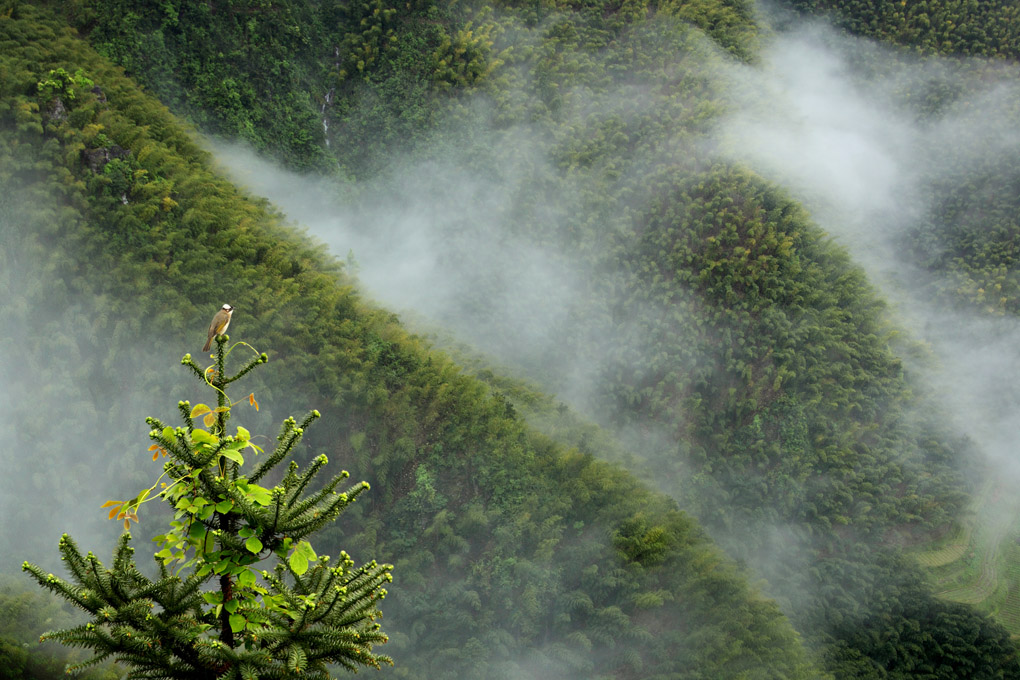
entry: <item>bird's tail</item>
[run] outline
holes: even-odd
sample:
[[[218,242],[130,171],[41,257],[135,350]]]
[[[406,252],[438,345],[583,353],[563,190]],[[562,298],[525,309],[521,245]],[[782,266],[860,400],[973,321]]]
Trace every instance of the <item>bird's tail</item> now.
[[[206,352],[210,350],[212,340],[212,336],[210,336],[202,350],[204,352]]]

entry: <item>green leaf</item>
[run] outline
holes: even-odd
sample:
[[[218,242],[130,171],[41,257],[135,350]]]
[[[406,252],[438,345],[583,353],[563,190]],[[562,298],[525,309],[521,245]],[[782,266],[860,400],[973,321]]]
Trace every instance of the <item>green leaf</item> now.
[[[194,406],[191,412],[191,418],[195,418],[202,414],[209,413],[212,409],[207,405],[199,403]]]
[[[245,617],[239,614],[231,614],[229,617],[229,621],[232,632],[237,633],[243,631],[246,625]]]
[[[252,501],[260,505],[267,506],[271,503],[271,495],[268,489],[254,484],[248,484],[246,491],[247,495],[252,499]]]
[[[249,569],[247,569],[238,575],[238,582],[241,587],[252,587],[256,582],[256,575]]]
[[[217,605],[222,603],[223,596],[223,592],[206,592],[202,594],[203,599],[210,605]]]
[[[298,674],[302,673],[306,666],[307,662],[307,657],[304,651],[296,645],[291,648],[287,664],[290,671]]]
[[[308,541],[299,541],[288,561],[291,568],[296,574],[301,575],[307,571],[310,562],[314,562],[318,559],[314,550]]]
[[[258,538],[253,536],[253,537],[247,539],[245,543],[245,547],[251,552],[257,554],[262,550],[263,546],[262,542]]]
[[[241,426],[238,426],[237,431],[237,439],[244,441],[248,441],[251,436],[249,431],[245,428]]]
[[[192,441],[196,444],[208,444],[215,445],[219,441],[217,437],[202,429],[196,429],[192,431]]]
[[[215,507],[216,512],[223,514],[228,513],[232,508],[234,504],[232,500],[227,500],[219,502]]]
[[[308,570],[308,559],[296,550],[289,558],[289,565],[296,575],[302,575]]]
[[[237,613],[236,612],[240,602],[236,599],[231,599],[224,603],[224,608],[231,614]]]
[[[174,431],[172,427],[166,426],[162,431],[162,436],[164,439],[173,440],[174,436]]]
[[[205,545],[203,547],[203,551],[207,554],[211,553],[215,548],[215,535],[211,532],[207,532],[205,541]]]
[[[244,461],[243,456],[238,452],[230,449],[226,449],[220,454],[225,458],[227,458],[233,461],[239,465],[243,465]]]
[[[295,552],[301,554],[309,561],[316,561],[318,558],[311,544],[307,541],[301,541],[297,546]]]
[[[274,552],[281,560],[286,559],[292,545],[293,539],[289,537],[285,537],[283,540],[281,545]]]

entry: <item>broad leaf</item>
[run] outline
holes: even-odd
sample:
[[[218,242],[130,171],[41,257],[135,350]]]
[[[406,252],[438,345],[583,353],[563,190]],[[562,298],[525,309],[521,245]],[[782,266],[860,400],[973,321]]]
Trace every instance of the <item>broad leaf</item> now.
[[[192,430],[192,441],[197,444],[210,444],[214,445],[218,443],[218,438],[205,430],[199,429]]]
[[[311,544],[307,541],[300,541],[296,548],[296,552],[302,554],[308,561],[316,561],[318,558]]]
[[[233,461],[239,465],[243,465],[244,461],[243,456],[239,452],[228,449],[224,449],[221,454],[223,457]]]
[[[246,623],[245,617],[239,614],[231,614],[229,617],[229,621],[231,629],[234,633],[238,633],[244,630]]]
[[[238,582],[240,586],[245,587],[249,587],[253,586],[256,582],[256,576],[250,569],[246,569],[246,570],[240,573],[238,577]]]
[[[208,413],[212,410],[208,405],[202,404],[195,404],[190,414],[192,418],[196,418],[200,415]]]
[[[248,484],[246,490],[247,495],[256,503],[267,507],[271,501],[271,495],[268,489],[254,484]]]
[[[296,575],[303,575],[308,569],[309,564],[307,558],[305,557],[296,550],[289,558],[289,565]]]

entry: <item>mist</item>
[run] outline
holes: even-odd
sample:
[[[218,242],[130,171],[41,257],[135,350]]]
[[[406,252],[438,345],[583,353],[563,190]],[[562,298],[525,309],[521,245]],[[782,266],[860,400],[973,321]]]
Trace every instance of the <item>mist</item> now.
[[[938,209],[939,188],[953,184],[974,169],[998,159],[1015,158],[1020,150],[1020,120],[1015,116],[1020,89],[1016,64],[990,65],[967,59],[922,60],[883,49],[869,42],[838,35],[823,26],[809,25],[779,37],[765,52],[764,66],[757,71],[739,70],[731,74],[737,84],[734,111],[720,124],[721,147],[729,158],[747,165],[783,186],[807,206],[816,222],[844,245],[891,306],[890,320],[926,346],[928,353],[903,355],[915,378],[926,382],[952,415],[957,430],[976,443],[988,470],[1003,485],[1014,485],[1020,475],[1020,457],[1014,442],[1020,419],[1020,386],[1017,379],[1020,320],[965,311],[931,295],[931,274],[922,271],[906,247],[908,235],[929,229],[932,212]],[[919,111],[925,91],[961,93],[938,111]],[[882,73],[860,67],[862,54],[877,55],[886,68]],[[1011,494],[1006,515],[1016,508],[1015,494]]]
[[[648,207],[648,169],[665,159],[693,173],[718,160],[749,167],[807,206],[813,220],[847,250],[889,307],[889,326],[902,331],[895,345],[912,386],[949,416],[947,426],[967,444],[961,466],[979,492],[973,519],[983,531],[1003,536],[1019,508],[1020,457],[1013,442],[1020,423],[1019,320],[967,311],[933,294],[933,280],[906,245],[911,236],[929,229],[941,189],[992,160],[1014,157],[1020,149],[1019,82],[1016,64],[991,64],[965,59],[922,59],[840,34],[818,24],[796,23],[768,37],[759,62],[748,66],[712,52],[705,39],[693,38],[689,63],[680,52],[673,68],[685,78],[704,78],[728,111],[696,140],[685,130],[661,146],[620,159],[618,182],[632,188],[628,202],[603,209],[594,193],[605,179],[602,167],[564,170],[544,128],[536,124],[504,128],[491,121],[484,100],[469,102],[470,125],[440,133],[434,146],[395,157],[382,176],[357,186],[289,173],[237,145],[217,143],[213,152],[233,179],[269,200],[341,258],[348,257],[365,293],[426,332],[438,329],[481,352],[512,374],[530,376],[543,390],[614,432],[627,451],[631,471],[670,495],[694,515],[689,490],[657,471],[662,464],[683,465],[673,433],[654,422],[616,423],[604,409],[600,383],[606,372],[626,367],[656,346],[645,330],[676,311],[656,301],[624,305],[612,304],[629,274],[589,254],[609,244],[632,216]],[[769,583],[763,587],[796,622],[815,596],[807,577],[818,547],[802,526],[780,520],[749,526],[712,526],[712,538]],[[648,84],[631,82],[605,93],[576,92],[563,114],[575,128],[597,136],[605,124],[621,119],[624,127],[670,104]],[[571,242],[576,213],[598,214],[603,243]],[[700,477],[700,494],[713,495],[721,483]],[[870,583],[853,594],[859,602],[868,602]]]
[[[524,235],[500,230],[522,181],[512,177],[486,178],[457,163],[431,158],[398,166],[385,178],[343,201],[343,189],[330,181],[291,174],[265,161],[245,147],[220,144],[215,147],[217,158],[229,171],[232,178],[256,194],[267,197],[290,218],[328,246],[340,258],[347,257],[364,291],[383,305],[414,320],[424,320],[455,332],[460,340],[512,360],[547,353],[575,303],[580,283],[573,265],[557,250],[533,243]],[[480,288],[487,292],[485,307],[475,304]]]
[[[707,58],[707,40],[692,41],[697,66],[690,66],[678,52],[677,73],[707,68],[730,112],[697,145],[705,154],[748,166],[782,186],[808,207],[814,220],[845,247],[892,306],[891,320],[931,348],[930,357],[903,357],[958,416],[960,432],[974,440],[997,466],[1014,464],[1009,433],[1016,430],[1012,412],[1019,398],[1004,367],[1017,363],[1010,344],[1020,327],[1014,319],[975,319],[929,297],[926,277],[902,249],[909,230],[924,229],[936,188],[993,154],[1014,155],[1020,146],[1015,104],[1020,99],[1014,66],[991,67],[966,60],[921,59],[889,51],[868,41],[842,36],[819,24],[797,24],[771,36],[759,65],[737,64],[718,55]],[[468,129],[443,130],[433,147],[395,158],[383,176],[355,188],[332,180],[289,174],[241,146],[216,143],[214,153],[233,179],[269,200],[342,258],[350,257],[364,291],[411,322],[443,330],[517,372],[530,376],[560,399],[595,418],[599,376],[613,362],[640,348],[641,339],[626,330],[668,312],[656,304],[626,311],[632,318],[614,318],[581,302],[594,293],[611,295],[620,272],[608,271],[576,251],[576,245],[548,235],[569,232],[575,212],[591,207],[583,185],[598,179],[598,169],[569,173],[558,194],[536,195],[534,189],[544,178],[562,174],[544,129],[536,125],[502,129],[492,121],[483,101],[474,101]],[[576,93],[564,116],[594,131],[613,116],[628,122],[665,105],[644,83],[628,83],[606,94]],[[690,143],[678,139],[625,162],[626,180],[640,186],[646,167]],[[607,234],[648,200],[637,191],[628,206],[600,216]],[[931,112],[921,103],[930,91],[968,93]]]
[[[0,215],[0,234],[5,236],[0,256],[0,293],[5,301],[0,310],[0,415],[0,462],[6,472],[0,481],[0,512],[5,519],[0,535],[1,571],[14,572],[24,560],[55,566],[60,561],[56,549],[61,534],[66,532],[101,555],[108,554],[120,531],[119,524],[102,522],[107,514],[98,507],[106,500],[126,491],[121,483],[125,476],[115,462],[123,458],[116,448],[123,440],[109,427],[111,415],[133,413],[128,402],[107,405],[94,399],[103,389],[92,391],[84,378],[98,357],[87,352],[90,344],[82,312],[42,269],[41,260],[18,246],[13,235],[21,224],[17,213]],[[69,412],[63,404],[89,404],[89,409]],[[100,433],[105,429],[110,437],[105,442]],[[147,429],[140,420],[142,437]]]
[[[0,406],[0,517],[0,573],[19,573],[24,560],[58,573],[61,562],[57,544],[66,532],[84,552],[91,551],[106,563],[123,529],[123,522],[108,519],[109,510],[101,507],[107,500],[129,500],[160,478],[164,460],[153,461],[146,417],[154,416],[175,424],[178,399],[209,399],[179,364],[186,351],[198,355],[205,329],[180,327],[180,333],[157,333],[149,328],[150,307],[142,304],[126,315],[124,307],[112,308],[110,298],[87,288],[73,289],[59,263],[40,250],[34,235],[50,228],[32,221],[50,217],[41,210],[20,210],[9,187],[0,188],[0,281]],[[159,502],[146,503],[139,512],[140,523],[131,523],[135,549],[140,549],[139,569],[155,569],[152,559],[144,557],[149,538],[164,527],[168,510]],[[28,204],[58,201],[34,189],[17,195]],[[267,398],[263,413],[272,418],[273,401]]]

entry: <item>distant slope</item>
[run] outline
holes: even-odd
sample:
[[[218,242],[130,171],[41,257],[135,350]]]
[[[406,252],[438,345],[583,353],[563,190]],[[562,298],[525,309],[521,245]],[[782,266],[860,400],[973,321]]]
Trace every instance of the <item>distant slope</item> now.
[[[246,198],[208,168],[208,159],[169,113],[51,16],[23,3],[0,20],[0,167],[3,258],[24,268],[19,281],[5,281],[12,304],[3,340],[29,364],[44,362],[18,335],[22,328],[37,328],[44,348],[73,344],[83,358],[75,369],[91,389],[50,401],[49,418],[68,418],[68,432],[97,425],[94,415],[141,385],[172,403],[179,380],[155,360],[175,348],[190,349],[210,310],[227,298],[237,307],[236,334],[273,357],[260,391],[280,412],[317,406],[326,422],[311,431],[310,447],[372,482],[375,490],[332,535],[332,548],[395,562],[397,582],[385,607],[397,677],[460,678],[544,677],[817,678],[796,634],[774,604],[751,591],[743,575],[671,500],[646,490],[619,468],[553,444],[522,425],[510,404],[403,330],[392,316],[363,304],[338,266],[318,248],[290,232],[266,206]],[[34,396],[46,387],[28,381],[17,413],[23,462],[50,479],[51,494],[74,494],[76,479],[48,473],[46,458],[33,455],[28,431],[44,422]],[[150,477],[152,470],[112,448],[101,450],[120,475]],[[25,521],[44,509],[20,508]]]
[[[551,10],[577,14],[550,32],[550,49],[533,56],[542,62],[547,101],[528,112],[538,116],[558,106],[557,82],[565,75],[584,75],[594,64],[563,57],[559,50],[581,42],[593,47],[606,44],[651,12],[703,28],[719,48],[744,60],[754,57],[758,34],[753,3],[748,0],[698,0],[691,2],[640,0],[607,11],[598,3],[556,3],[546,6],[501,1],[490,6],[426,0],[412,2],[316,0],[242,0],[202,3],[148,0],[73,0],[49,3],[91,42],[97,51],[122,66],[165,103],[209,132],[244,139],[260,150],[268,151],[291,167],[334,171],[360,178],[378,172],[392,155],[420,148],[443,121],[449,94],[488,86],[494,78],[506,85],[499,67],[523,58],[510,45],[517,28],[506,22],[505,12],[533,25],[546,20]]]
[[[1020,170],[1015,161],[1017,147],[1012,130],[985,128],[993,120],[1015,120],[1020,108],[1020,94],[1008,69],[1020,56],[1020,5],[1009,0],[982,2],[959,0],[935,0],[924,2],[840,2],[793,0],[784,4],[805,14],[824,17],[852,33],[904,48],[899,54],[875,55],[874,69],[881,71],[897,60],[911,61],[919,54],[929,59],[939,54],[973,58],[954,60],[955,77],[943,76],[930,82],[903,84],[903,101],[924,121],[937,125],[940,116],[948,112],[969,117],[976,131],[951,140],[946,148],[933,149],[931,163],[939,167],[936,181],[929,187],[930,209],[902,244],[921,268],[932,273],[929,289],[939,300],[983,313],[1016,315],[1020,309],[1020,222]],[[1001,84],[992,98],[985,94],[990,83]]]
[[[927,0],[920,2],[904,2],[900,0],[843,1],[831,0],[788,0],[784,3],[802,12],[825,16],[853,33],[909,47],[923,53],[956,54],[1016,59],[1020,54],[1020,7],[1010,0]]]

